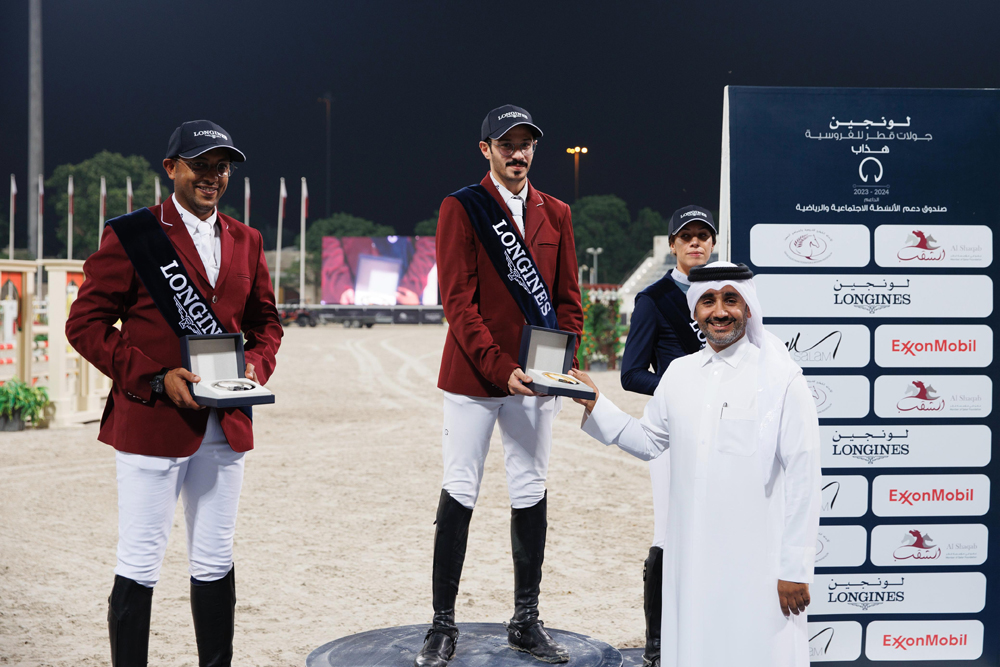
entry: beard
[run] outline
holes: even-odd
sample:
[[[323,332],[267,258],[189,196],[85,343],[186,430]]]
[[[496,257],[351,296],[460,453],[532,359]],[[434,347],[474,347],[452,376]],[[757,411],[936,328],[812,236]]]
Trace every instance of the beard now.
[[[703,322],[699,322],[699,327],[704,334],[708,342],[719,348],[727,347],[742,337],[746,329],[746,317],[742,317],[738,319],[734,318],[722,319],[708,319]],[[712,331],[709,325],[711,323],[725,323],[731,321],[735,323],[732,330],[728,333],[719,335]]]

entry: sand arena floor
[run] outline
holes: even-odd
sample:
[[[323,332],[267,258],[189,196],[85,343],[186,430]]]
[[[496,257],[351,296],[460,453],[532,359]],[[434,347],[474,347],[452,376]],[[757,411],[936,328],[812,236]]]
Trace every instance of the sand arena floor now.
[[[270,386],[279,402],[255,411],[256,449],[248,455],[235,547],[238,595],[234,665],[301,666],[312,649],[341,636],[379,627],[430,622],[430,582],[433,522],[441,481],[440,439],[442,399],[436,384],[444,327],[379,326],[367,331],[330,326],[287,330]],[[0,434],[0,665],[108,665],[106,613],[115,560],[117,508],[113,449],[96,441],[97,427],[93,424],[74,429]],[[547,626],[588,634],[620,647],[642,645],[643,632],[641,569],[652,535],[652,501],[647,465],[615,449],[603,447],[578,430],[582,408],[566,399],[556,423],[549,476],[549,531],[540,609]],[[509,538],[509,508],[499,435],[495,434],[473,523],[458,605],[458,621],[501,622],[512,612],[512,569]],[[179,504],[152,611],[150,665],[198,665],[190,613],[183,513]],[[646,398],[622,391],[617,372],[594,374],[599,387],[631,414],[640,415]]]

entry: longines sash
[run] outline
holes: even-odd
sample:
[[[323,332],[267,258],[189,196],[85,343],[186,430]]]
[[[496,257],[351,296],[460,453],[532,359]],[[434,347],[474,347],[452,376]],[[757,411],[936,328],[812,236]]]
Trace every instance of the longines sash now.
[[[462,189],[452,194],[463,206],[476,233],[494,267],[523,314],[527,323],[534,326],[557,329],[558,325],[548,286],[544,282],[524,241],[511,224],[506,220],[504,211],[482,185],[476,184]]]
[[[701,339],[697,325],[690,317],[689,310],[685,295],[668,274],[645,289],[641,293],[650,297],[661,314],[667,319],[676,335],[682,348],[687,355],[697,352],[704,346],[705,342]]]
[[[157,308],[178,337],[189,335],[220,334],[228,332],[212,311],[208,301],[195,286],[168,237],[158,221],[147,207],[134,212],[108,221],[122,245],[144,287],[149,293]]]

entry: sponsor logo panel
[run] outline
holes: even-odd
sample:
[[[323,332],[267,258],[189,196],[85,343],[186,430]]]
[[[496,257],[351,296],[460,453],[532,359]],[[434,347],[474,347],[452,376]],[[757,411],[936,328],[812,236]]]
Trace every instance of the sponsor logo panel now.
[[[870,400],[870,380],[864,376],[838,376],[811,375],[804,377],[814,400],[819,418],[860,418],[868,415]]]
[[[847,661],[853,661],[860,657],[861,649],[862,629],[860,623],[853,621],[835,621],[827,623],[813,622],[808,622],[809,650],[810,662]]]
[[[982,516],[989,510],[990,498],[990,479],[985,475],[880,475],[873,480],[872,510],[878,516]]]
[[[763,274],[754,277],[762,307],[767,317],[820,318],[925,318],[973,318],[990,316],[993,309],[993,284],[990,277],[981,275],[930,275],[772,274]],[[975,294],[975,299],[958,299],[957,294]]]
[[[969,268],[980,268],[989,266],[992,262],[992,231],[988,226],[972,225],[880,225],[875,232],[875,261],[881,267],[934,268],[958,267]]]
[[[980,565],[986,561],[988,545],[988,528],[981,524],[895,524],[878,526],[873,529],[871,543],[871,562],[878,566],[963,566]]]
[[[869,363],[871,356],[870,330],[863,325],[769,325],[766,328],[780,338],[785,344],[794,361],[804,368],[827,368],[864,367]]]
[[[981,572],[937,573],[859,573],[833,574],[816,574],[811,590],[810,616],[852,614],[921,614],[978,613],[985,607],[986,577]]]
[[[751,260],[755,266],[783,267],[809,265],[821,265],[835,267],[863,267],[870,263],[870,231],[866,226],[841,224],[825,225],[806,225],[757,224],[752,227],[750,239]]]
[[[953,425],[949,426],[927,425],[869,426],[820,426],[822,464],[823,468],[934,467],[983,467],[991,461],[991,430],[986,425]]]
[[[909,661],[918,660],[927,661],[976,660],[982,655],[984,631],[982,622],[974,620],[946,621],[935,620],[931,621],[873,621],[867,626],[865,655],[871,660]]]
[[[864,564],[867,554],[867,530],[861,526],[846,526],[820,525],[818,533],[815,567],[856,567]]]
[[[881,418],[942,418],[957,417],[982,418],[990,414],[992,407],[992,380],[986,375],[884,375],[877,378],[875,384],[875,412]]]
[[[823,475],[821,494],[822,494],[821,517],[861,517],[868,511],[868,481],[864,476],[856,475]]]
[[[885,367],[988,367],[993,359],[993,330],[987,325],[882,325],[875,330],[875,356],[877,365]]]

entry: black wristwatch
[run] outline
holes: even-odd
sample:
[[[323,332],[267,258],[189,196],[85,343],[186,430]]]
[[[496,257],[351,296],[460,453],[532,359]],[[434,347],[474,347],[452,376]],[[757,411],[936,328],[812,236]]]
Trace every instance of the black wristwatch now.
[[[168,371],[163,371],[153,377],[150,381],[150,384],[153,394],[161,394],[165,393],[164,378]]]

